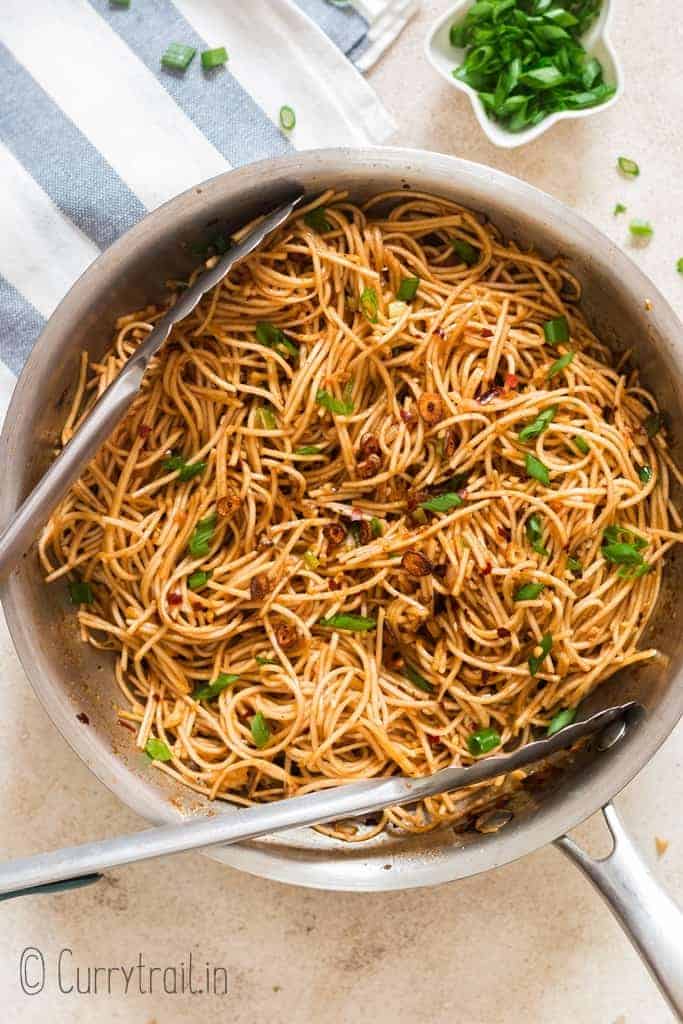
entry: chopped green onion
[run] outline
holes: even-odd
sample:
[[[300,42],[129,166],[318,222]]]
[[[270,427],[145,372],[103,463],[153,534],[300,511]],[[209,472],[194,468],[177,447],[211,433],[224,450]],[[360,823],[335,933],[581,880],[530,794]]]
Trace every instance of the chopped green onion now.
[[[214,681],[197,689],[193,694],[194,700],[211,700],[218,696],[222,691],[233,684],[241,678],[238,674],[226,673],[220,672]]]
[[[406,661],[403,671],[404,676],[415,686],[424,692],[432,694],[434,691],[434,686],[420,674],[418,670]]]
[[[129,8],[131,0],[110,0],[110,6],[113,6],[125,8]]]
[[[367,319],[372,323],[376,323],[378,319],[378,299],[377,294],[374,288],[368,286],[363,289],[360,298],[360,306]]]
[[[367,632],[376,628],[376,623],[375,619],[348,613],[339,613],[319,620],[318,625],[327,628],[344,630],[356,632]]]
[[[682,257],[677,260],[676,266],[677,270],[678,273],[683,274],[683,257]]]
[[[567,560],[567,567],[572,574],[577,578],[581,578],[583,574],[583,568],[581,562],[573,556],[569,556]]]
[[[640,171],[638,164],[630,158],[620,156],[618,159],[618,166],[621,171],[628,176],[635,177],[639,175]]]
[[[545,584],[532,582],[521,585],[513,595],[513,600],[516,602],[535,600],[542,592],[545,588]]]
[[[526,525],[526,536],[533,550],[543,556],[547,556],[548,552],[542,543],[542,523],[539,515],[534,513],[528,519]]]
[[[73,605],[86,604],[92,604],[94,599],[91,586],[89,582],[83,581],[69,581],[68,588],[70,600]]]
[[[451,240],[451,247],[463,263],[469,266],[476,264],[480,257],[480,251],[473,246],[468,242],[464,240],[455,238]]]
[[[326,210],[321,206],[307,212],[304,216],[304,221],[307,225],[320,233],[328,232],[333,228],[326,216]]]
[[[340,415],[351,415],[355,409],[352,401],[337,398],[325,389],[321,389],[316,394],[316,402],[331,412]]]
[[[552,649],[553,643],[553,639],[551,633],[546,633],[542,638],[540,645],[541,649],[541,654],[537,656],[531,655],[528,660],[530,674],[535,678],[543,662]]]
[[[315,455],[320,454],[320,447],[316,445],[305,445],[295,449],[295,454],[300,455]]]
[[[574,358],[574,351],[568,351],[552,364],[547,375],[547,379],[550,379],[570,365]]]
[[[546,409],[533,421],[520,430],[518,435],[520,442],[525,443],[535,438],[545,431],[554,418],[557,410],[557,406],[551,406]]]
[[[314,570],[318,568],[320,564],[319,559],[308,549],[303,555],[303,559],[306,564],[310,569]]]
[[[525,466],[528,476],[538,481],[546,486],[550,485],[550,478],[547,466],[540,460],[530,453],[526,453]]]
[[[611,563],[622,565],[641,565],[643,562],[643,557],[639,550],[632,544],[615,542],[601,545],[601,552],[604,558]]]
[[[171,760],[172,754],[169,748],[165,742],[155,737],[150,737],[145,746],[145,752],[151,760],[156,761],[166,762]]]
[[[648,437],[653,438],[662,429],[663,423],[663,417],[661,413],[653,413],[648,416],[644,422],[644,426]]]
[[[485,754],[499,746],[501,742],[501,738],[498,732],[492,728],[485,728],[473,733],[468,736],[467,743],[470,754],[477,756]]]
[[[207,555],[209,551],[210,542],[213,536],[217,520],[216,512],[214,512],[203,519],[198,521],[189,542],[189,548],[190,554],[194,557],[203,557]]]
[[[269,742],[271,735],[270,729],[263,714],[259,711],[250,719],[250,726],[251,734],[255,744],[259,749],[265,747]]]
[[[634,237],[647,239],[651,238],[654,233],[654,230],[649,222],[639,219],[633,219],[629,225],[629,231]]]
[[[296,114],[292,107],[284,104],[280,109],[279,116],[280,124],[284,131],[289,131],[293,130],[296,124]]]
[[[626,543],[634,546],[636,549],[641,550],[647,546],[648,541],[631,530],[618,524],[613,524],[604,529],[603,535],[603,543]]]
[[[212,575],[212,570],[204,571],[200,570],[193,573],[188,577],[188,585],[191,590],[195,591],[204,587]]]
[[[383,534],[383,528],[382,523],[380,519],[376,517],[372,517],[370,521],[371,529],[372,534],[374,538],[380,538]]]
[[[255,659],[257,664],[261,666],[271,664],[278,664],[277,659],[270,658],[264,655],[257,655]]]
[[[207,467],[207,463],[201,461],[188,464],[182,455],[172,454],[162,465],[162,469],[167,472],[178,471],[178,481],[187,482],[204,471]]]
[[[543,325],[544,336],[548,344],[553,345],[568,341],[570,334],[568,321],[564,315],[545,322]]]
[[[180,43],[170,43],[161,58],[161,63],[164,67],[176,70],[185,70],[189,65],[196,53],[196,48]]]
[[[436,513],[446,513],[460,507],[464,504],[464,500],[459,494],[447,492],[436,496],[420,503],[419,508]]]
[[[590,450],[590,447],[588,443],[581,435],[576,435],[573,439],[573,441],[578,450],[584,455],[588,454]]]
[[[410,302],[415,298],[420,284],[420,278],[416,277],[412,277],[408,278],[403,278],[399,286],[396,297],[399,301]]]
[[[565,709],[558,712],[552,719],[547,730],[547,736],[551,736],[558,732],[573,722],[576,714],[576,709]]]
[[[201,56],[202,67],[206,70],[210,70],[223,65],[228,61],[228,55],[224,46],[212,49],[202,51]]]
[[[263,426],[266,429],[272,430],[277,428],[277,422],[273,408],[269,405],[262,405],[258,410]]]
[[[648,465],[644,465],[638,468],[638,475],[641,482],[645,484],[649,483],[652,478],[653,473],[651,467]]]
[[[614,208],[613,215],[616,216],[627,211],[627,207],[620,202],[616,203]]]
[[[257,342],[275,350],[283,350],[288,354],[298,358],[299,355],[299,349],[295,343],[290,340],[282,329],[268,322],[258,322],[255,331]]]

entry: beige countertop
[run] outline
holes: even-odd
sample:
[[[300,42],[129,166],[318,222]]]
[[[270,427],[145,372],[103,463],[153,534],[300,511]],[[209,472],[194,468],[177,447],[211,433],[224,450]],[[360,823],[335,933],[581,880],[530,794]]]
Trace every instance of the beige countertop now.
[[[66,895],[31,898],[1,906],[0,954],[1,1017],[13,1024],[106,1022],[176,1024],[214,1019],[249,1024],[256,1019],[299,1024],[419,1021],[423,1024],[664,1024],[672,1019],[642,965],[599,898],[560,853],[550,847],[492,873],[428,890],[366,895],[329,893],[296,889],[250,877],[194,854],[125,868],[98,885]],[[565,201],[626,246],[628,216],[648,218],[655,225],[655,239],[635,256],[679,312],[683,312],[683,278],[675,272],[676,259],[683,254],[683,137],[676,120],[683,105],[679,27],[673,27],[669,0],[618,2],[613,39],[624,66],[626,91],[621,103],[595,118],[561,124],[528,148],[508,152],[493,148],[481,133],[466,98],[437,77],[422,56],[428,23],[448,7],[445,0],[423,0],[422,10],[370,78],[400,126],[395,142],[458,155],[514,173]],[[3,780],[0,807],[4,857],[136,829],[142,823],[99,784],[58,735],[26,685],[17,685],[18,670],[11,656],[0,667],[0,772]],[[683,776],[683,729],[683,725],[617,801],[618,808],[658,878],[683,903]],[[56,963],[62,950],[62,987],[74,984],[77,964],[84,987],[86,969],[135,963],[140,952],[148,965],[177,966],[191,954],[199,977],[206,962],[227,968],[228,995],[142,995],[133,980],[126,995],[121,979],[113,976],[112,993],[95,995],[59,992]],[[20,957],[27,946],[41,951],[48,981],[42,994],[25,995],[20,986]],[[614,168],[620,153],[638,160],[642,172],[638,181],[625,181]],[[595,818],[577,832],[593,848],[604,842],[604,826]],[[663,858],[655,856],[655,835],[671,841]],[[26,980],[35,982],[39,961],[26,959]],[[617,200],[629,206],[627,217],[612,217]]]

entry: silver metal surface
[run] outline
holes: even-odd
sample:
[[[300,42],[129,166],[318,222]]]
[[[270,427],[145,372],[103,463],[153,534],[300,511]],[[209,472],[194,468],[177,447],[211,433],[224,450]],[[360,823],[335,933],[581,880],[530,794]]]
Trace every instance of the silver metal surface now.
[[[566,836],[557,839],[556,844],[583,871],[603,897],[641,956],[677,1018],[683,1021],[683,913],[653,877],[630,840],[612,804],[606,804],[603,811],[613,842],[613,849],[607,857],[600,859],[593,858]]]
[[[127,362],[115,380],[108,386],[71,439],[9,521],[0,538],[0,575],[10,569],[30,545],[54,508],[115,428],[137,394],[149,362],[167,339],[173,326],[187,317],[205,294],[219,283],[233,267],[248,256],[278,227],[288,218],[304,197],[300,194],[268,215],[237,245],[233,247],[212,267],[204,271],[194,284],[183,293],[175,305],[165,314]]]
[[[229,229],[292,195],[294,181],[312,195],[330,187],[347,190],[357,202],[386,189],[407,197],[412,189],[439,193],[490,217],[505,236],[552,257],[562,252],[583,288],[582,306],[595,332],[618,351],[631,350],[645,385],[653,390],[675,429],[669,438],[673,457],[683,466],[683,377],[682,326],[666,301],[630,258],[615,244],[568,207],[530,186],[493,169],[434,153],[386,149],[312,151],[254,164],[212,179],[153,212],[102,255],[78,281],[49,320],[20,378],[0,437],[0,521],[8,521],[50,461],[84,347],[95,357],[106,351],[117,316],[163,298],[165,280],[185,275],[194,264],[187,244],[216,231],[216,220]],[[456,834],[449,828],[421,835],[383,834],[365,843],[345,844],[307,829],[294,829],[268,838],[211,849],[210,855],[236,867],[280,881],[327,889],[384,890],[437,884],[503,865],[560,837],[603,806],[631,780],[665,740],[683,713],[683,646],[682,611],[683,561],[675,550],[668,556],[662,591],[643,644],[660,648],[662,658],[617,673],[585,702],[585,713],[634,699],[646,706],[646,718],[604,752],[594,744],[545,787],[534,790],[505,827],[491,833]],[[100,779],[134,810],[159,825],[207,813],[207,802],[148,766],[148,759],[134,748],[132,736],[117,725],[116,707],[120,702],[108,657],[81,643],[62,586],[45,587],[37,560],[30,552],[0,586],[9,628],[31,683],[57,727]],[[232,806],[218,806],[227,816],[240,813]]]
[[[479,760],[469,767],[454,765],[423,778],[398,777],[365,781],[241,810],[235,815],[199,819],[23,858],[0,864],[0,897],[9,898],[27,892],[33,893],[59,882],[97,881],[103,870],[139,861],[219,844],[229,844],[273,834],[291,828],[308,826],[367,815],[392,806],[416,802],[443,792],[452,792],[538,762],[615,723],[626,729],[642,717],[643,709],[635,701],[624,705],[603,710],[552,735],[526,745],[513,752]]]

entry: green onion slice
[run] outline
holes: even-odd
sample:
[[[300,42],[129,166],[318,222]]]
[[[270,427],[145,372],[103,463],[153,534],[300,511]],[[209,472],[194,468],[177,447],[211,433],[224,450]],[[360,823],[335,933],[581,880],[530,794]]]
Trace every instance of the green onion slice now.
[[[545,322],[543,325],[544,336],[548,344],[555,345],[559,343],[568,341],[570,336],[568,320],[564,315]]]
[[[259,711],[251,718],[250,723],[251,734],[256,746],[260,749],[266,746],[270,740],[271,734],[270,729],[263,714]]]
[[[295,454],[300,455],[319,455],[321,450],[319,446],[315,445],[305,445],[295,449]]]
[[[649,415],[644,422],[644,426],[648,437],[653,438],[662,429],[663,423],[663,417],[661,413],[654,413]]]
[[[558,732],[573,722],[576,714],[576,709],[565,709],[558,712],[552,719],[547,730],[547,736],[551,736]]]
[[[616,203],[613,211],[613,215],[616,216],[627,211],[627,208],[622,202]]]
[[[404,676],[415,686],[422,691],[430,694],[434,693],[434,686],[426,679],[419,672],[416,668],[409,663],[406,662],[403,671]]]
[[[553,639],[550,633],[543,634],[540,644],[541,650],[541,654],[537,656],[531,655],[528,660],[529,669],[531,676],[536,676],[543,662],[552,649],[553,643]]]
[[[420,508],[436,513],[446,513],[460,507],[464,504],[464,500],[459,494],[448,492],[429,499],[419,504]]]
[[[525,443],[535,438],[545,431],[554,418],[557,411],[557,406],[551,406],[546,409],[533,421],[520,430],[518,435],[521,442]]]
[[[376,517],[372,517],[370,521],[372,536],[377,539],[383,535],[383,527],[382,523],[380,519]]]
[[[539,515],[535,513],[528,518],[526,525],[526,536],[533,550],[543,556],[547,556],[548,552],[542,543],[542,523]]]
[[[468,242],[461,239],[455,238],[451,240],[451,246],[453,250],[463,263],[469,266],[476,264],[480,257],[480,251]]]
[[[174,70],[185,70],[189,65],[196,53],[196,48],[183,44],[174,42],[169,45],[161,58],[161,64],[165,67]]]
[[[564,354],[551,365],[547,375],[547,379],[550,379],[568,367],[574,359],[575,351],[569,351]]]
[[[170,761],[172,757],[171,751],[165,742],[155,737],[150,737],[145,746],[145,752],[151,760],[165,762]]]
[[[304,221],[307,225],[320,233],[324,233],[331,230],[332,226],[327,219],[325,207],[318,207],[307,212],[304,216]]]
[[[476,731],[468,736],[467,743],[470,754],[477,756],[485,754],[499,746],[501,742],[501,738],[498,732],[492,728],[486,728]]]
[[[629,225],[629,231],[634,237],[647,239],[651,238],[654,233],[654,230],[651,224],[647,221],[640,219],[632,219]]]
[[[258,341],[265,346],[276,350],[280,350],[284,354],[290,355],[296,358],[299,356],[299,347],[286,335],[282,329],[268,322],[260,322],[256,324],[255,334]]]
[[[583,574],[583,567],[581,562],[576,558],[570,555],[567,559],[567,567],[572,574],[577,578],[581,578]]]
[[[224,46],[212,49],[202,51],[201,56],[202,67],[206,70],[210,70],[223,65],[228,62],[228,55]]]
[[[590,446],[586,440],[580,435],[576,435],[573,439],[573,442],[578,450],[584,455],[588,454],[590,450]]]
[[[239,674],[226,673],[220,672],[214,681],[197,689],[193,694],[194,700],[211,700],[218,696],[223,690],[232,685],[240,679]]]
[[[528,476],[549,487],[550,481],[549,470],[543,462],[530,453],[527,453],[525,459],[525,467]]]
[[[535,600],[542,592],[545,588],[545,584],[541,583],[530,582],[522,585],[513,595],[513,600],[516,602]]]
[[[272,430],[277,428],[277,422],[273,408],[269,405],[262,405],[258,410],[263,426],[266,429]]]
[[[641,482],[645,484],[649,483],[652,478],[653,472],[649,465],[644,465],[638,468],[638,475]]]
[[[183,456],[177,454],[173,454],[163,462],[162,469],[167,472],[178,471],[178,481],[186,482],[201,474],[206,469],[208,464],[202,461],[191,463],[187,463]]]
[[[93,593],[90,583],[86,581],[69,581],[68,588],[70,600],[73,605],[88,604],[94,603]]]
[[[210,514],[205,518],[198,521],[189,542],[189,548],[190,554],[194,557],[203,557],[208,554],[211,540],[214,532],[217,520],[216,512]]]
[[[340,415],[349,415],[353,413],[354,409],[353,402],[348,398],[338,399],[325,389],[321,389],[316,394],[316,402],[331,412]]]
[[[403,278],[399,286],[396,297],[399,301],[410,302],[415,298],[420,284],[420,278],[416,277],[412,277],[408,278]]]
[[[319,620],[318,625],[327,628],[343,630],[355,632],[366,632],[376,629],[376,620],[371,618],[347,613],[340,613]]]
[[[378,319],[378,299],[377,294],[374,288],[368,286],[363,289],[360,298],[360,305],[363,312],[367,319],[372,323],[376,323]]]
[[[195,591],[204,587],[212,575],[212,570],[204,571],[200,570],[193,573],[188,577],[188,585],[191,590]]]
[[[319,567],[320,563],[319,559],[309,550],[306,550],[303,555],[303,559],[309,569],[316,570]]]
[[[263,655],[257,655],[255,659],[257,664],[261,666],[271,664],[278,664],[277,659],[271,658],[267,656]]]
[[[120,7],[125,8],[130,8],[130,4],[131,0],[110,0],[110,6]]]
[[[626,157],[620,156],[618,159],[618,166],[621,171],[628,176],[633,177],[638,176],[640,172],[639,165],[631,159]]]
[[[296,114],[292,107],[288,105],[283,105],[280,109],[279,116],[280,124],[283,130],[288,131],[293,130],[296,124]]]
[[[679,274],[683,274],[683,257],[682,257],[677,260],[676,267],[677,271]]]

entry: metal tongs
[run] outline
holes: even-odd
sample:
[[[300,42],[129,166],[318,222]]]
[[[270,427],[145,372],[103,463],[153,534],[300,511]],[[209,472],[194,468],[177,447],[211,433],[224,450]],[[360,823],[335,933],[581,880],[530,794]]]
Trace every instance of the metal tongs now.
[[[598,712],[546,738],[532,742],[510,753],[479,760],[469,767],[453,765],[421,779],[396,777],[358,782],[327,790],[187,822],[152,828],[140,832],[10,861],[0,866],[0,900],[24,894],[56,891],[87,885],[100,879],[104,870],[139,861],[200,848],[251,840],[291,828],[309,826],[371,814],[391,806],[411,803],[488,780],[545,759],[584,738],[599,733],[609,736],[608,746],[644,713],[642,707],[634,701]]]

